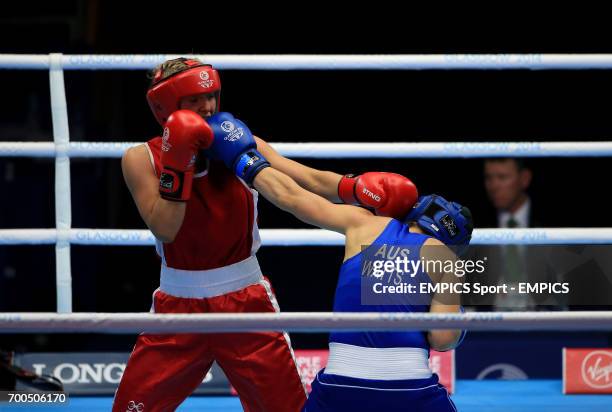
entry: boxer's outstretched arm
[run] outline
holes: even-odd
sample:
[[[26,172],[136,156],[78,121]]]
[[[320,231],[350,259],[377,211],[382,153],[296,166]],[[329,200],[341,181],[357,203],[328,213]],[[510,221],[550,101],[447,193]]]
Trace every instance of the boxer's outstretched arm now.
[[[159,192],[159,180],[151,163],[147,149],[144,144],[128,149],[122,157],[122,170],[126,184],[131,193],[135,203],[142,218],[155,237],[163,242],[172,242],[181,226],[185,215],[185,203],[169,201],[162,198]]]
[[[428,332],[427,337],[429,343],[432,349],[439,351],[445,351],[453,349],[460,344],[465,334],[464,331],[458,329],[448,330],[435,329]],[[431,238],[426,241],[421,249],[421,257],[424,262],[439,262],[456,261],[456,255],[445,245],[437,239]],[[430,313],[457,313],[461,312],[460,294],[446,291],[435,293],[430,304]],[[443,283],[448,285],[461,283],[463,278],[456,275],[452,272],[446,271],[428,271],[432,283]],[[429,266],[433,268],[448,267],[448,265],[434,265]]]
[[[311,168],[281,155],[265,141],[260,138],[255,137],[257,144],[257,150],[262,153],[274,168],[289,176],[303,188],[318,195],[323,197],[332,202],[337,203],[342,202],[338,196],[338,185],[342,176],[336,173],[328,171],[323,171]]]
[[[352,206],[334,204],[320,196],[302,188],[289,176],[274,168],[268,167],[259,172],[252,183],[257,191],[276,206],[292,214],[301,220],[312,225],[344,234],[351,228],[358,227],[366,223],[367,219],[372,217],[371,213],[364,209]]]

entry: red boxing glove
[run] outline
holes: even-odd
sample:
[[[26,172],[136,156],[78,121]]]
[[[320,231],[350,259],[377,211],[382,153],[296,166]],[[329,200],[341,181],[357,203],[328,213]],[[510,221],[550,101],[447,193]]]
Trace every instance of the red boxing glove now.
[[[340,180],[338,188],[338,194],[343,203],[366,206],[375,210],[376,215],[396,218],[400,219],[406,216],[415,204],[418,198],[418,192],[416,187],[411,180],[401,175],[393,173],[377,172],[369,172],[359,176],[347,175]]]
[[[160,176],[159,193],[165,199],[175,201],[187,201],[190,197],[196,156],[199,150],[209,148],[213,141],[213,134],[212,130],[203,118],[191,110],[178,110],[171,114],[166,122],[162,138],[161,162],[162,168]]]

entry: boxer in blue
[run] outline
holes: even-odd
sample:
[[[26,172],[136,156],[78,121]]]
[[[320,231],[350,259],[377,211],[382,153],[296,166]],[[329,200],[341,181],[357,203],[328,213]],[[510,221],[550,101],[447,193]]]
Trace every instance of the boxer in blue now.
[[[346,235],[344,262],[341,267],[334,303],[334,312],[459,312],[461,308],[457,295],[449,296],[428,295],[426,302],[423,295],[408,299],[391,296],[387,299],[363,293],[380,278],[363,271],[364,260],[382,255],[386,262],[394,260],[396,256],[405,256],[408,264],[418,262],[455,261],[456,257],[450,247],[462,249],[470,242],[473,225],[471,215],[467,208],[436,195],[422,196],[414,206],[404,211],[399,219],[377,216],[365,209],[347,205],[337,205],[303,189],[288,176],[272,168],[257,148],[256,143],[245,124],[222,112],[208,120],[214,134],[214,142],[208,154],[213,158],[220,159],[242,179],[278,207],[291,213],[304,222]],[[459,345],[464,335],[462,330],[434,330],[427,332],[413,331],[391,332],[331,332],[330,337],[328,366],[319,372],[312,385],[312,391],[303,412],[344,411],[405,411],[448,412],[457,410],[446,391],[428,366],[429,348],[441,351],[453,349]],[[433,270],[423,264],[402,281],[417,283],[459,282],[460,278],[450,271],[432,264]],[[242,136],[229,138],[227,121],[242,129]],[[385,193],[373,193],[369,196],[385,196]],[[398,285],[390,282],[386,285]]]

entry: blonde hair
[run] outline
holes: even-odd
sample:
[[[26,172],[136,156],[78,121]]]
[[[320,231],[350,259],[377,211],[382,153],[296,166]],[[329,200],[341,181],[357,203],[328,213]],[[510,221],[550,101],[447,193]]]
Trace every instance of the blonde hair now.
[[[151,81],[151,87],[161,81],[175,74],[186,70],[192,67],[194,67],[186,63],[188,61],[193,62],[197,62],[201,64],[205,64],[198,59],[192,58],[186,58],[182,57],[179,58],[167,60],[157,66],[149,72],[148,77]]]

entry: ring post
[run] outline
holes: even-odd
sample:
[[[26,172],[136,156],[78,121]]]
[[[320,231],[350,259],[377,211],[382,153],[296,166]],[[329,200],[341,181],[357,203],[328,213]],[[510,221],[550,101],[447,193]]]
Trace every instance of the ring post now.
[[[71,224],[71,208],[70,159],[68,155],[69,135],[68,117],[62,63],[62,54],[58,53],[49,54],[50,70],[50,87],[53,134],[56,154],[55,167],[55,209],[57,233],[56,248],[56,279],[57,313],[72,313],[72,289],[70,244],[69,239]]]

